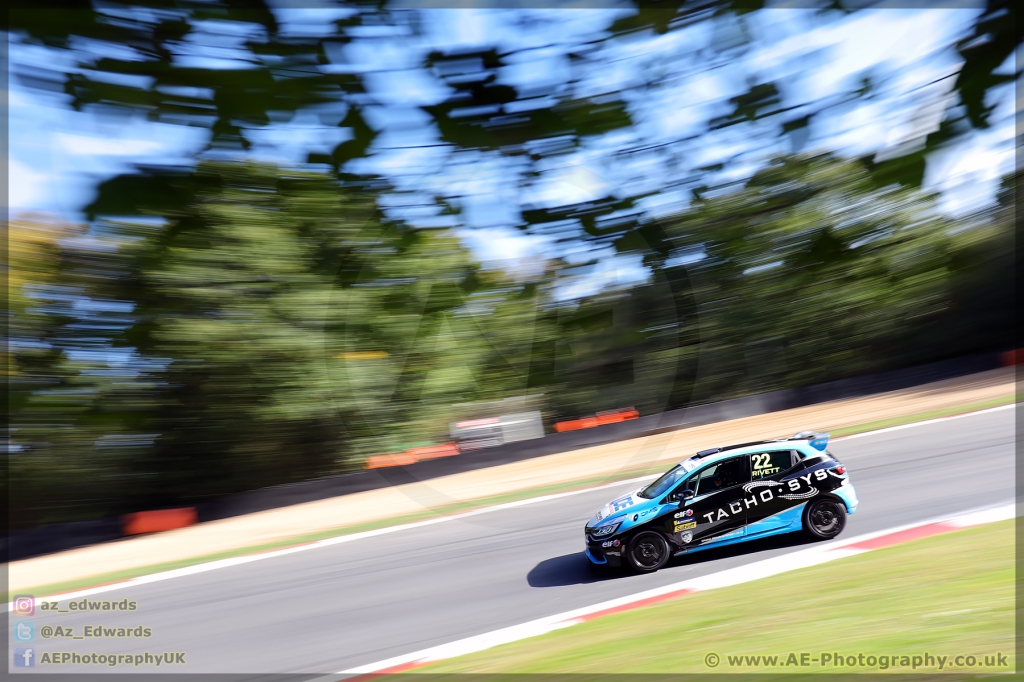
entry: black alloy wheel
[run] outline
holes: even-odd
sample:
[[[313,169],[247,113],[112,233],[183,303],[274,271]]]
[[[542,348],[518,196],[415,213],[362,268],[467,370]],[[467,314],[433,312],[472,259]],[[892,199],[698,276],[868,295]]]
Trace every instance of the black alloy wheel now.
[[[670,558],[671,554],[668,544],[662,535],[653,531],[646,531],[637,535],[630,541],[627,553],[629,564],[636,570],[642,572],[651,572],[656,571],[665,566]]]
[[[813,537],[817,539],[829,539],[837,536],[845,528],[846,512],[842,503],[833,499],[818,499],[809,504],[805,512],[804,521],[805,530]]]

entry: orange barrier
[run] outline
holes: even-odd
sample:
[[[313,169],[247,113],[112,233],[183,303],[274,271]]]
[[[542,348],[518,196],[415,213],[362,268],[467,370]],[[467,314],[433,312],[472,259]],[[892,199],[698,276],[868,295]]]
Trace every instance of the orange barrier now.
[[[1001,365],[1004,367],[1013,366],[1021,364],[1022,356],[1022,349],[1018,349],[1005,352],[1001,354]]]
[[[418,460],[431,459],[458,455],[460,451],[456,445],[451,443],[411,449],[404,453],[414,457]]]
[[[416,458],[405,453],[373,456],[367,458],[364,468],[369,469],[381,468],[410,465],[416,462]]]
[[[193,506],[186,508],[181,508],[147,511],[127,514],[122,517],[122,530],[124,535],[133,535],[165,531],[195,525],[197,521],[197,511]]]
[[[366,461],[363,469],[371,469],[410,465],[422,460],[458,455],[460,451],[454,443],[445,444],[415,448],[397,454],[370,456]]]
[[[637,410],[630,408],[631,409],[600,413],[595,416],[575,420],[571,420],[555,423],[554,427],[557,432],[562,432],[585,429],[638,418],[639,414]]]

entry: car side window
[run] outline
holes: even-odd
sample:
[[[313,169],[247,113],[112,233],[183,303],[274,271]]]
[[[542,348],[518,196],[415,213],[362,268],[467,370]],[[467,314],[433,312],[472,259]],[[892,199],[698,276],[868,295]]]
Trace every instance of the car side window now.
[[[747,482],[749,479],[746,464],[746,457],[738,457],[714,464],[704,469],[688,481],[684,486],[694,489],[697,497],[706,495]]]
[[[751,454],[751,475],[754,480],[760,480],[781,473],[790,469],[793,465],[793,452],[790,450],[782,450]]]

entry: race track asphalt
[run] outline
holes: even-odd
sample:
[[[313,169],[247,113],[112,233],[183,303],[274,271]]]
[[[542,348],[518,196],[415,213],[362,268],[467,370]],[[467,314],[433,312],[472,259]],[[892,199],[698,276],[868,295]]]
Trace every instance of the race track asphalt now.
[[[583,555],[583,523],[609,499],[638,485],[634,483],[585,493],[149,584],[114,590],[93,599],[135,599],[139,608],[130,614],[35,614],[36,632],[45,625],[81,628],[87,624],[152,627],[151,639],[79,640],[35,639],[36,656],[55,651],[125,653],[185,651],[186,666],[160,672],[247,673],[255,680],[272,673],[326,674],[791,551],[801,546],[798,536],[769,539],[674,560],[667,568],[650,575],[619,574],[592,568]],[[1014,499],[1014,411],[1003,409],[929,424],[835,441],[829,449],[848,466],[860,499],[859,511],[851,517],[842,538]],[[101,672],[96,666],[37,666],[32,672]],[[117,667],[116,672],[148,672],[154,669]]]

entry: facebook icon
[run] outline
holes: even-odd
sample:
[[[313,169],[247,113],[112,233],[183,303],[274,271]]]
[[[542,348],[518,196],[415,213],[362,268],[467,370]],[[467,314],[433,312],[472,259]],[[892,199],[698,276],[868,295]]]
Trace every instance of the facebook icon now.
[[[16,647],[14,650],[14,667],[19,668],[30,668],[34,667],[34,647]]]

